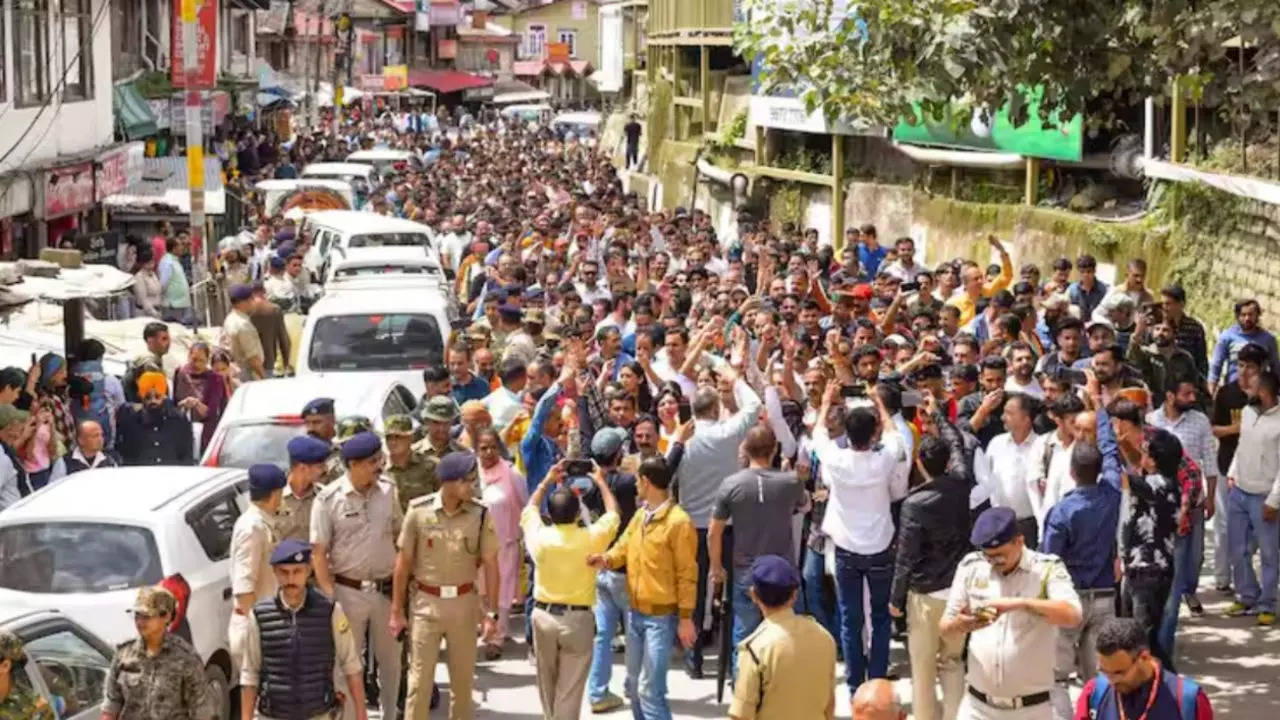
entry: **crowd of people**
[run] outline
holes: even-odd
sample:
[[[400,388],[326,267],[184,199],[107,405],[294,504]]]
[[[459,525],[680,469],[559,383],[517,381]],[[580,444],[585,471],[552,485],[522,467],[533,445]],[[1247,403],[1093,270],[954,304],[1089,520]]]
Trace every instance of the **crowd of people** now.
[[[431,228],[460,316],[441,357],[423,358],[425,391],[415,415],[387,418],[380,438],[367,418],[341,417],[324,397],[301,408],[308,434],[289,443],[287,473],[265,458],[248,470],[253,511],[240,517],[233,542],[234,640],[247,717],[281,717],[288,685],[317,718],[345,694],[344,717],[366,717],[358,657],[376,659],[378,681],[369,696],[388,717],[427,717],[442,638],[447,644],[452,718],[474,717],[475,663],[513,653],[511,613],[522,615],[545,718],[572,718],[629,704],[635,718],[672,718],[666,687],[671,648],[681,646],[685,672],[702,679],[715,638],[728,638],[715,663],[733,686],[731,717],[831,717],[838,658],[859,717],[891,717],[898,709],[885,690],[894,632],[906,633],[914,718],[1168,717],[1188,693],[1197,719],[1212,716],[1205,694],[1177,676],[1179,608],[1199,616],[1206,530],[1213,531],[1213,592],[1231,595],[1230,614],[1273,625],[1280,563],[1280,420],[1277,346],[1254,299],[1235,304],[1236,323],[1211,342],[1179,285],[1148,289],[1144,260],[1133,257],[1111,287],[1090,255],[1016,267],[1007,246],[991,237],[993,265],[970,258],[922,258],[907,236],[883,244],[872,224],[850,229],[834,248],[814,231],[743,212],[726,234],[700,208],[650,211],[592,146],[493,118],[460,128],[443,118],[438,132],[418,134],[368,122],[351,126],[350,143],[412,150],[424,160],[374,190],[370,211],[417,220]],[[234,249],[219,266],[232,307],[219,344],[193,346],[186,365],[169,368],[165,325],[147,326],[148,358],[118,381],[101,372],[101,345],[88,340],[71,367],[58,355],[0,373],[0,506],[84,466],[192,462],[192,443],[151,443],[156,434],[191,437],[192,418],[211,428],[237,385],[287,371],[288,355],[266,287],[283,268],[298,267],[312,240],[289,219],[255,215],[249,250]],[[338,639],[287,668],[272,661],[269,638],[287,609]],[[326,158],[327,146],[303,138],[288,153],[297,164]],[[627,653],[623,684],[610,677],[617,644]]]

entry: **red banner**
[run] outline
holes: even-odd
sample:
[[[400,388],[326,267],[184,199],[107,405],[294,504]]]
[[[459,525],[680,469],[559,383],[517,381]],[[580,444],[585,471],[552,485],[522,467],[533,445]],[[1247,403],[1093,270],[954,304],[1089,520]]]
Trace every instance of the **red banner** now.
[[[71,212],[78,212],[94,205],[94,171],[92,161],[49,170],[45,179],[45,218],[52,218]]]
[[[215,87],[217,76],[217,56],[216,47],[217,37],[218,5],[217,0],[194,0],[197,5],[196,24],[197,46],[197,66],[193,88],[200,89],[211,89]],[[183,54],[183,26],[181,12],[183,0],[173,0],[171,15],[171,82],[174,87],[187,87]]]

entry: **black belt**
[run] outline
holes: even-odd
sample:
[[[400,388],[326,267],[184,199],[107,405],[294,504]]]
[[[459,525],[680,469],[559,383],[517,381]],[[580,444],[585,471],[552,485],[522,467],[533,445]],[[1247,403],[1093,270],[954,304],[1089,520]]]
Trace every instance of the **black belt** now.
[[[392,592],[392,579],[388,578],[380,580],[376,580],[362,581],[340,575],[335,575],[333,579],[335,583],[357,590],[366,590],[375,591],[385,595],[390,596]]]
[[[584,605],[577,605],[550,603],[535,601],[534,607],[545,611],[551,614],[559,616],[571,611],[590,611],[594,608]]]
[[[1091,588],[1077,589],[1077,594],[1081,594],[1096,597],[1103,597],[1114,596],[1116,592],[1114,588],[1111,587],[1107,588]]]
[[[968,690],[969,694],[990,707],[1001,709],[1017,709],[1039,705],[1049,701],[1051,695],[1048,691],[1017,697],[996,697],[990,696],[969,685]]]

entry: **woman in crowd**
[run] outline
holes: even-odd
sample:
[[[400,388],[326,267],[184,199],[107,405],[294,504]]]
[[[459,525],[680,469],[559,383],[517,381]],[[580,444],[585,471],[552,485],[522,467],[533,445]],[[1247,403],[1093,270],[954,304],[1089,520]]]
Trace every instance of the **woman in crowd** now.
[[[174,400],[178,407],[187,412],[193,421],[202,423],[200,450],[205,448],[218,424],[229,395],[224,378],[214,370],[211,363],[212,357],[210,346],[203,341],[194,343],[188,353],[188,362],[174,373]]]
[[[481,500],[489,509],[499,541],[499,571],[500,585],[498,607],[489,609],[498,611],[497,635],[484,638],[486,656],[492,659],[500,656],[505,639],[511,605],[519,600],[519,587],[522,553],[520,543],[519,516],[528,498],[528,493],[525,479],[502,455],[502,443],[497,431],[487,425],[476,434],[476,453],[480,468]]]

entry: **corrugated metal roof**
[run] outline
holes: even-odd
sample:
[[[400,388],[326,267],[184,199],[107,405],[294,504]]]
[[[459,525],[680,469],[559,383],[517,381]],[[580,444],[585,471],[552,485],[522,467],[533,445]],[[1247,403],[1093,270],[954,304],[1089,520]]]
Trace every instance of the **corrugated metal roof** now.
[[[172,207],[181,213],[190,212],[186,156],[143,158],[142,180],[130,185],[121,193],[104,198],[104,204],[111,206],[146,207],[158,205]],[[216,155],[206,155],[204,163],[205,176],[204,180],[206,213],[213,215],[223,214],[225,206],[225,195],[221,175],[221,161]]]

